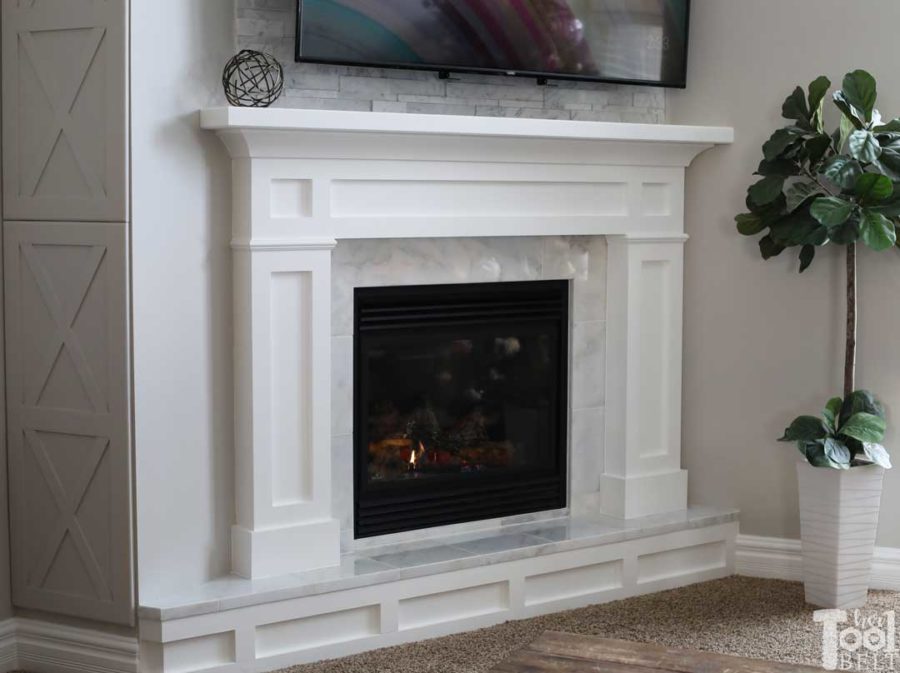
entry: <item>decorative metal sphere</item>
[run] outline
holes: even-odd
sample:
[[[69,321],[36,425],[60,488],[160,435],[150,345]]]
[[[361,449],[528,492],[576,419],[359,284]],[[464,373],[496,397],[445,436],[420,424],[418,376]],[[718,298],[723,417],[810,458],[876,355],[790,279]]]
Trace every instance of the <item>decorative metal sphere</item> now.
[[[282,65],[270,54],[252,50],[244,49],[228,61],[225,67],[222,80],[226,98],[231,105],[246,107],[269,107],[282,94],[284,86],[284,77]]]

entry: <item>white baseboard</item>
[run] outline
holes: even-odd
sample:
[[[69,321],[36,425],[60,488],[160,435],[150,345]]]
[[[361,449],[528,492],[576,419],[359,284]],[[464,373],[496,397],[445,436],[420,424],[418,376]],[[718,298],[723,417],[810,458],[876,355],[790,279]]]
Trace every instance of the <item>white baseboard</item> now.
[[[0,671],[5,672],[16,670],[18,669],[18,663],[16,643],[16,625],[14,619],[8,619],[0,622]]]
[[[744,576],[802,581],[802,565],[801,544],[799,540],[747,535],[739,535],[736,544],[736,573]],[[900,591],[900,549],[888,547],[877,547],[874,555],[870,588]]]
[[[0,673],[17,670],[25,670],[31,673],[136,673],[138,669],[138,647],[137,638],[31,619],[11,618],[0,623]]]

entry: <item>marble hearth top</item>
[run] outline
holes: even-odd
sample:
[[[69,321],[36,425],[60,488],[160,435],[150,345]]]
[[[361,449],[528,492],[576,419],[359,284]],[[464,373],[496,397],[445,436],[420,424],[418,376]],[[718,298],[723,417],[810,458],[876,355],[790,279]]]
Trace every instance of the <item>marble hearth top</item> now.
[[[139,611],[139,617],[164,621],[360,587],[569,551],[732,522],[739,518],[736,510],[707,507],[695,507],[681,512],[629,520],[594,517],[590,519],[563,518],[516,525],[421,541],[370,548],[361,553],[343,555],[341,566],[314,571],[257,580],[228,576],[173,595],[143,598]]]

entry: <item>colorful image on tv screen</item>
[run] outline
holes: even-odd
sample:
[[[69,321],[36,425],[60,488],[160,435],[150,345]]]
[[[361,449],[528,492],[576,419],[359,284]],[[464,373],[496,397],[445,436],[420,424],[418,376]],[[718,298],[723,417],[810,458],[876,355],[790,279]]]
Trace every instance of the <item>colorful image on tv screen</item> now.
[[[614,80],[684,84],[688,0],[302,0],[299,51],[300,60],[458,70],[492,70]]]

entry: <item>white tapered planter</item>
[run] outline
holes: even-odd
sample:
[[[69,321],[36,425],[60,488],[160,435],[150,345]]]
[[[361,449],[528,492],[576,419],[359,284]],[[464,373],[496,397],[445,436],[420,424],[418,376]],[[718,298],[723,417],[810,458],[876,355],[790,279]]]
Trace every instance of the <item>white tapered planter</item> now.
[[[798,474],[804,583],[806,602],[819,607],[846,609],[860,607],[866,603],[876,539],[884,473],[884,469],[877,466],[858,467],[847,470],[817,468],[802,460],[798,465]]]

